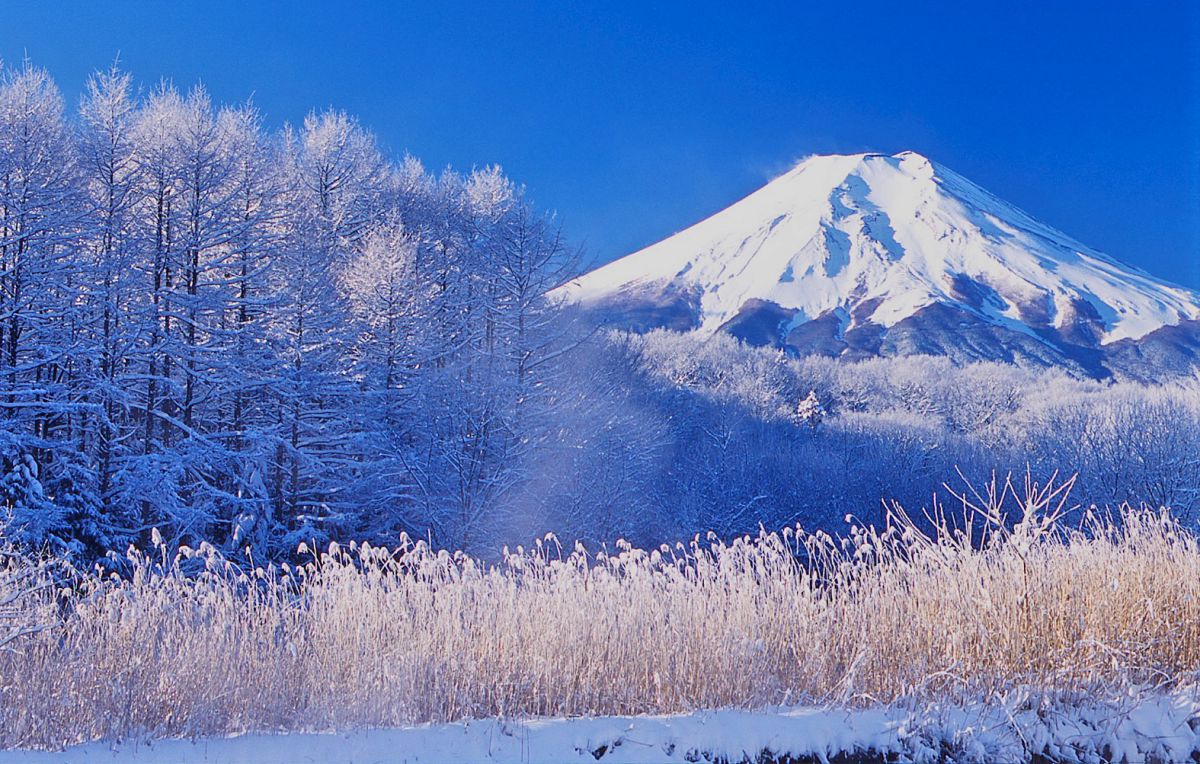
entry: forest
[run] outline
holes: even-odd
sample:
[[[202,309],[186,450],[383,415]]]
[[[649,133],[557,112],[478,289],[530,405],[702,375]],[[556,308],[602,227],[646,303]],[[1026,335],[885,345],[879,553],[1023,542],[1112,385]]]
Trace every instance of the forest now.
[[[496,167],[430,172],[415,157],[388,157],[355,118],[338,111],[313,112],[300,125],[269,129],[254,105],[218,106],[201,86],[183,92],[167,82],[144,89],[118,67],[96,72],[73,109],[45,71],[26,63],[4,69],[0,85],[0,502],[9,539],[89,560],[161,537],[169,546],[209,544],[226,554],[278,560],[337,540],[393,545],[402,535],[485,556],[553,531],[562,539],[650,544],[712,532],[724,538],[788,526],[841,527],[847,514],[873,524],[892,501],[915,510],[1000,474],[1077,476],[1072,504],[1105,509],[1127,502],[1170,508],[1184,524],[1194,523],[1200,485],[1200,390],[1192,379],[1152,385],[1079,380],[1057,370],[988,363],[958,367],[941,358],[918,357],[850,363],[819,357],[795,358],[728,338],[659,332],[636,336],[597,326],[557,300],[553,290],[578,274],[583,257],[550,214]]]

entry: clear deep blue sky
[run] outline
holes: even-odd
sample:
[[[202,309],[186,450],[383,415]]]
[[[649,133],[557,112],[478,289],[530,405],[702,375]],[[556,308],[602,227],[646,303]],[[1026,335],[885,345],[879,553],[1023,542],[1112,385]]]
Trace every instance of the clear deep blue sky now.
[[[432,167],[501,164],[541,206],[556,209],[567,232],[596,261],[611,259],[662,238],[727,205],[810,153],[916,150],[958,171],[1038,217],[1095,247],[1174,280],[1200,288],[1200,2],[822,2],[736,3],[402,2],[38,2],[0,2],[0,58],[16,64],[25,54],[54,75],[73,105],[89,70],[107,65],[116,55],[146,86],[165,76],[183,87],[202,80],[219,101],[242,101],[251,94],[271,125],[298,121],[309,109],[335,106],[356,114],[392,153],[412,152]]]

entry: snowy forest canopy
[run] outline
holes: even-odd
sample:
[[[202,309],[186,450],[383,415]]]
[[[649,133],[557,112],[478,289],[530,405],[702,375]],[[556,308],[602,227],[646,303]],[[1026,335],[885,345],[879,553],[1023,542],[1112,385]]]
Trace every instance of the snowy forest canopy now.
[[[882,498],[922,507],[943,482],[1006,470],[1081,473],[1076,499],[1085,503],[1149,502],[1192,517],[1200,484],[1200,391],[1190,383],[1159,387],[1077,381],[1058,373],[989,363],[960,368],[931,357],[844,363],[746,347],[725,336],[597,333],[546,294],[573,274],[574,258],[551,217],[536,210],[497,168],[429,174],[416,159],[388,160],[354,119],[334,111],[311,115],[298,127],[269,133],[252,107],[215,107],[201,87],[184,94],[164,83],[143,94],[117,69],[96,73],[71,114],[47,73],[29,64],[4,70],[0,93],[0,495],[8,530],[31,544],[62,546],[89,557],[147,539],[155,528],[172,541],[286,556],[301,542],[355,539],[392,544],[402,531],[446,546],[486,552],[551,531],[569,539],[662,541],[710,530],[726,535],[797,522],[820,527],[851,513],[874,520]]]

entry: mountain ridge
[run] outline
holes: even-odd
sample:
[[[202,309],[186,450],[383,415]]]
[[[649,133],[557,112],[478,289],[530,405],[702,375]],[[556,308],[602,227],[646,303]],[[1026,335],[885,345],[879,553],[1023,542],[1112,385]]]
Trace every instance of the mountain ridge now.
[[[711,333],[725,330],[753,344],[774,344],[793,352],[854,358],[919,353],[946,355],[957,361],[998,360],[1037,365],[1059,365],[1088,376],[1150,377],[1148,357],[1172,373],[1188,373],[1200,357],[1200,294],[1121,262],[1066,235],[942,165],[912,151],[813,156],[743,199],[666,239],[596,269],[559,289],[561,295],[615,326],[635,330],[662,327]]]

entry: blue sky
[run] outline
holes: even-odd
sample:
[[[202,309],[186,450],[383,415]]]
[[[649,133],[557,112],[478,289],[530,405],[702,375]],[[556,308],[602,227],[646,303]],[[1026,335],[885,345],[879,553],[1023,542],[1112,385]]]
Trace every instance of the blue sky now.
[[[612,259],[670,234],[737,200],[809,153],[919,150],[1082,241],[1171,279],[1200,288],[1200,4],[1185,2],[946,2],[614,3],[524,2],[221,2],[7,2],[0,5],[0,57],[13,64],[25,55],[52,72],[73,104],[89,70],[107,65],[116,53],[145,86],[165,76],[183,87],[202,80],[219,101],[254,99],[272,125],[300,119],[309,109],[336,106],[357,115],[396,155],[408,150],[432,167],[501,164],[542,206],[556,209],[568,233],[596,261]]]

